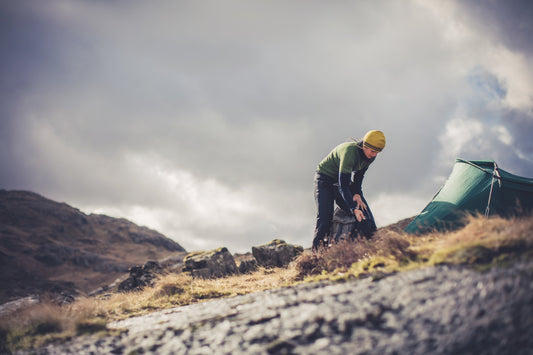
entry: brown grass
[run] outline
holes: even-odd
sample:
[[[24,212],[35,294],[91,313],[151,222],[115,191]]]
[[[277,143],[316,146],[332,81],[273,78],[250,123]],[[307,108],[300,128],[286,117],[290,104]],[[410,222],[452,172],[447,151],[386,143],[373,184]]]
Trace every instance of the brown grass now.
[[[0,318],[0,353],[11,352],[21,348],[31,348],[40,346],[46,343],[68,339],[73,336],[89,332],[93,333],[102,330],[106,329],[105,322],[92,319],[88,319],[84,312],[79,312],[76,308],[68,307],[62,307],[49,301],[42,301],[41,303],[32,305],[10,314],[8,317]]]
[[[82,312],[89,312],[90,317],[101,317],[111,320],[115,320],[176,306],[186,305],[212,299],[224,297],[230,297],[290,285],[296,274],[294,268],[284,268],[267,269],[261,268],[255,272],[250,274],[230,276],[216,279],[207,279],[193,278],[186,273],[162,275],[153,286],[138,292],[124,293],[117,293],[105,298],[88,298],[80,300],[76,303]]]
[[[497,217],[487,218],[471,217],[465,228],[451,233],[432,233],[420,236],[407,235],[399,229],[380,229],[372,239],[340,243],[315,253],[308,251],[304,252],[287,268],[266,269],[262,268],[253,273],[216,279],[195,279],[186,274],[170,274],[161,276],[153,286],[137,292],[113,294],[97,298],[81,298],[72,304],[60,307],[49,302],[44,302],[10,314],[8,318],[0,319],[0,353],[9,352],[24,348],[33,348],[52,341],[61,341],[82,334],[105,331],[108,322],[167,308],[195,303],[217,298],[234,296],[323,279],[338,280],[365,277],[376,277],[405,270],[440,264],[465,264],[489,267],[496,264],[501,265],[521,257],[533,257],[533,216],[519,219],[505,219]]]
[[[429,260],[431,264],[449,263],[462,264],[489,263],[495,259],[501,260],[511,256],[525,254],[530,256],[533,249],[533,217],[518,219],[504,219],[500,217],[494,217],[487,219],[480,217],[471,217],[468,224],[462,230],[443,235],[419,249],[427,254],[432,251]]]
[[[305,252],[296,260],[295,265],[299,277],[305,281],[309,281],[326,278],[332,279],[369,276],[378,273],[389,273],[438,264],[472,264],[489,266],[509,260],[524,254],[531,255],[533,248],[533,217],[506,219],[499,217],[484,218],[480,216],[471,216],[465,228],[449,233],[431,233],[420,236],[409,235],[397,230],[389,229],[379,230],[371,240],[362,239],[354,242],[346,241],[321,250],[317,253]]]
[[[312,275],[322,275],[328,278],[331,274],[344,273],[355,264],[366,263],[374,264],[374,267],[380,267],[391,261],[395,261],[399,264],[405,264],[416,259],[417,254],[410,248],[414,241],[415,237],[389,230],[379,230],[371,240],[359,239],[355,241],[343,241],[334,245],[327,249],[324,248],[315,253],[311,252],[305,252],[296,260],[295,265],[298,274],[301,278]]]

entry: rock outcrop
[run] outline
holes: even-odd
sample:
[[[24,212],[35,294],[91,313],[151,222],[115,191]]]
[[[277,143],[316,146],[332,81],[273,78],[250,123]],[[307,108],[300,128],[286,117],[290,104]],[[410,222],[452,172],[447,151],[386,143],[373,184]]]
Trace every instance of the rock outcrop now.
[[[240,262],[238,266],[239,272],[242,274],[250,273],[256,271],[258,267],[258,264],[256,259],[252,257],[252,258],[247,259]]]
[[[189,272],[192,276],[206,278],[213,278],[226,276],[241,273],[241,274],[253,272],[260,266],[269,268],[274,267],[287,267],[292,260],[303,252],[303,247],[289,244],[284,241],[279,239],[275,239],[269,243],[252,248],[252,254],[248,253],[243,255],[237,254],[238,266],[234,258],[227,248],[223,247],[208,251],[199,251],[188,254],[183,260],[183,272]]]
[[[211,278],[222,277],[239,273],[239,271],[232,255],[225,246],[213,250],[192,252],[185,257],[183,261],[184,266],[183,269],[184,272],[190,272],[193,277]]]
[[[428,354],[529,355],[533,347],[533,261],[526,261],[506,268],[495,268],[483,273],[464,267],[439,266],[392,275],[374,281],[370,278],[339,283],[322,282],[312,283],[201,303],[162,311],[113,323],[108,326],[121,330],[114,335],[79,337],[66,344],[48,346],[31,352],[37,354],[145,354],[149,353],[168,354],[401,354],[424,355]]]
[[[163,273],[163,269],[161,267],[156,261],[150,261],[142,266],[135,266],[130,268],[129,273],[130,271],[129,277],[118,285],[118,292],[124,292],[137,291],[142,289],[147,286],[152,286],[156,278]]]
[[[296,257],[303,252],[303,247],[290,244],[287,244],[284,240],[276,239],[269,243],[256,247],[252,247],[252,253],[259,266],[268,267],[285,267]]]

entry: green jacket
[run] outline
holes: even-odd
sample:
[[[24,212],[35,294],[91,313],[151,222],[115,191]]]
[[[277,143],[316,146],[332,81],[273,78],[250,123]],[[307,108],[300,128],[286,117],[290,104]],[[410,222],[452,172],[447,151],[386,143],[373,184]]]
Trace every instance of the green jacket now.
[[[334,179],[338,179],[340,173],[349,173],[366,170],[373,161],[375,159],[368,159],[365,155],[362,148],[358,142],[346,142],[337,146],[318,164],[317,171]]]
[[[339,191],[349,209],[352,211],[357,207],[352,198],[354,193],[362,195],[362,181],[365,173],[369,166],[376,158],[368,159],[365,154],[362,147],[362,143],[352,142],[345,142],[335,147],[318,165],[317,172],[330,177],[333,181],[337,181]],[[351,184],[352,176],[353,172],[353,181]]]

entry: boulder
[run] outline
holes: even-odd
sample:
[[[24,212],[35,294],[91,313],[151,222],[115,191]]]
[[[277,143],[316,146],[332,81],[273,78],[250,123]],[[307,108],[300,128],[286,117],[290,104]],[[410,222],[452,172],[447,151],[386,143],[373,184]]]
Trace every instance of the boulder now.
[[[193,277],[212,278],[222,277],[240,273],[233,257],[226,247],[222,247],[220,248],[208,251],[199,251],[188,254],[183,260],[184,266],[182,270],[185,272],[190,272]]]
[[[134,266],[129,269],[130,275],[127,279],[121,282],[118,287],[118,291],[122,292],[126,292],[140,290],[147,286],[151,286],[156,278],[161,274],[163,270],[157,262],[153,261],[148,261],[145,265],[141,266]]]
[[[238,267],[240,273],[243,274],[250,273],[256,270],[257,270],[258,266],[257,260],[254,257],[241,261]]]
[[[303,252],[303,247],[295,245],[287,244],[284,240],[276,239],[269,243],[256,247],[252,247],[252,253],[257,261],[258,265],[265,267],[285,267],[296,257]]]

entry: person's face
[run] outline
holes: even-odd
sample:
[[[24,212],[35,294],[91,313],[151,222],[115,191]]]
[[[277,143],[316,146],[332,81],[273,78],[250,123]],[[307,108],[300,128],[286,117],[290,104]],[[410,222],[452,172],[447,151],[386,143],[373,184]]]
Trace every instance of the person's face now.
[[[366,157],[369,159],[375,158],[378,154],[379,152],[373,150],[369,148],[363,146],[363,150]]]

